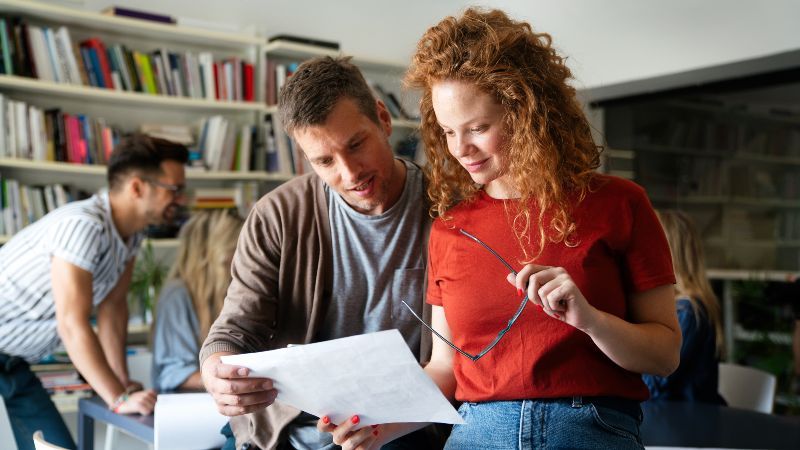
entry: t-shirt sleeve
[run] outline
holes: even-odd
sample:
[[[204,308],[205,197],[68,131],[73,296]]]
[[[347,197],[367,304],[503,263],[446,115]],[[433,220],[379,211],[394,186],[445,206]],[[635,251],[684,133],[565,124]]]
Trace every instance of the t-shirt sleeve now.
[[[441,288],[439,284],[440,280],[437,271],[437,260],[443,255],[439,245],[440,241],[441,233],[438,229],[438,218],[432,226],[429,238],[428,247],[428,261],[427,274],[428,278],[426,296],[426,302],[431,305],[442,306],[442,299]]]
[[[675,283],[675,279],[669,246],[662,227],[648,198],[642,188],[635,191],[631,204],[631,220],[629,237],[624,256],[627,269],[627,287],[630,292],[635,293],[642,292],[656,287]]]
[[[164,288],[159,298],[155,326],[153,351],[154,364],[153,379],[154,385],[159,392],[172,391],[177,389],[190,376],[200,368],[197,357],[199,350],[199,344],[197,340],[197,323],[188,292],[182,285],[172,285]]]
[[[103,226],[98,222],[81,217],[72,217],[56,222],[51,237],[51,256],[57,257],[88,271],[93,273],[99,260],[103,240]]]

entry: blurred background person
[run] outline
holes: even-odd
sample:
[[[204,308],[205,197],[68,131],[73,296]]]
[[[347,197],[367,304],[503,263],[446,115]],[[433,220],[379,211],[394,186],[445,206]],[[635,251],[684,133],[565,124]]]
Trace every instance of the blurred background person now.
[[[178,254],[158,299],[153,342],[153,385],[158,392],[185,390],[204,390],[200,376],[198,361],[200,346],[206,337],[211,324],[220,312],[231,278],[230,271],[231,261],[242,225],[244,221],[231,210],[203,210],[193,214],[180,231]]]
[[[692,220],[687,214],[674,210],[662,210],[657,213],[668,240],[676,278],[675,293],[677,311],[683,338],[680,355],[680,364],[677,370],[667,377],[648,375],[642,376],[651,393],[651,400],[697,401],[719,404],[726,404],[718,392],[718,363],[724,352],[724,342],[720,304],[710,285],[706,273],[705,258],[701,240]]]

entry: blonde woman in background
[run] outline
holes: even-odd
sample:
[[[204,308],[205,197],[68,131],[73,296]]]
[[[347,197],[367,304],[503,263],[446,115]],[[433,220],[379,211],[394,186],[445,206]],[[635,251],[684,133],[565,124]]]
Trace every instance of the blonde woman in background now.
[[[651,400],[699,401],[708,403],[725,404],[724,400],[718,393],[718,361],[723,353],[723,336],[720,305],[708,281],[702,244],[691,218],[683,212],[672,210],[656,211],[669,242],[676,279],[675,291],[676,305],[683,338],[680,355],[680,364],[677,370],[667,377],[645,375],[644,379],[651,393]]]
[[[180,243],[176,260],[170,272],[167,283],[162,290],[158,299],[154,338],[154,357],[153,380],[155,389],[160,392],[183,390],[203,390],[198,363],[200,345],[208,334],[209,327],[221,310],[227,289],[231,280],[230,269],[231,261],[243,222],[235,213],[224,210],[198,211],[182,228],[179,235]]]

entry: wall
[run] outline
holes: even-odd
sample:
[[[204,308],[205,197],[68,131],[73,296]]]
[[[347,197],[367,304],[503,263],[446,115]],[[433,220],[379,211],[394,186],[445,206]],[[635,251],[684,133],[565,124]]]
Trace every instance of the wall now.
[[[569,64],[574,70],[579,88],[592,87],[677,72],[800,48],[800,34],[797,30],[797,20],[800,16],[800,0],[772,0],[765,2],[732,0],[565,0],[556,2],[544,0],[499,0],[479,3],[503,8],[518,18],[531,21],[538,29],[551,33],[558,48],[570,56]],[[290,33],[340,41],[345,51],[359,56],[406,63],[420,35],[432,24],[474,2],[454,0],[408,0],[398,1],[354,0],[329,1],[317,0],[104,0],[56,0],[57,3],[82,6],[91,10],[99,10],[110,4],[251,26],[267,34]]]

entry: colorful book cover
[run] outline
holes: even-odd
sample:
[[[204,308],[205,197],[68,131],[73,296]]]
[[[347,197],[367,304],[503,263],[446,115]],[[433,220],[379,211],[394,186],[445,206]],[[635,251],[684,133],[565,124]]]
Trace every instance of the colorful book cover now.
[[[102,41],[97,38],[91,38],[82,42],[81,46],[84,45],[94,49],[99,67],[104,83],[104,87],[114,90],[114,86],[111,75],[111,70],[107,55],[106,49]]]

